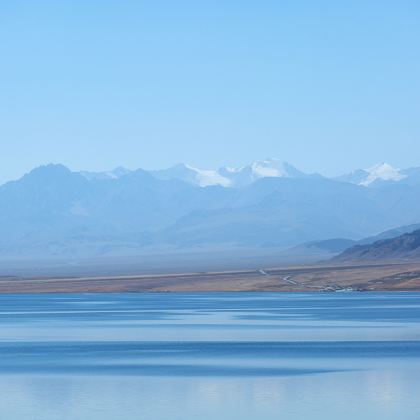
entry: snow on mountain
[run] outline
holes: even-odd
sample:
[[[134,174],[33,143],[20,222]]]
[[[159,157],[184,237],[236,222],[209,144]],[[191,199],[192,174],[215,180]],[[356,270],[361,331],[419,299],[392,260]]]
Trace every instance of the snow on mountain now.
[[[252,163],[251,166],[253,173],[256,178],[267,177],[285,177],[289,178],[296,177],[302,177],[306,175],[298,170],[287,162],[283,162],[278,159],[271,158],[263,161],[257,161]]]
[[[270,159],[256,161],[248,165],[239,168],[223,167],[219,169],[219,173],[224,177],[229,179],[231,181],[231,185],[239,187],[247,185],[261,178],[270,177],[295,178],[307,176],[305,174],[286,162],[272,158]]]
[[[179,164],[167,169],[151,171],[151,174],[156,178],[162,180],[176,179],[181,180],[190,184],[197,185],[201,187],[216,185],[227,187],[231,186],[230,180],[221,175],[215,170],[205,170],[196,168],[186,164]]]
[[[265,160],[258,160],[241,167],[222,167],[218,169],[202,169],[187,164],[181,163],[165,169],[148,171],[154,178],[161,180],[168,180],[173,179],[180,180],[186,183],[202,187],[212,186],[233,187],[241,187],[246,186],[261,178],[269,177],[290,178],[298,178],[310,176],[300,171],[288,163],[274,158],[270,158]],[[101,172],[81,171],[80,174],[88,180],[104,180],[117,179],[128,174],[134,172],[122,167],[118,167],[113,170]]]
[[[371,167],[365,170],[368,174],[365,180],[364,180],[359,184],[364,186],[368,186],[375,182],[379,180],[384,181],[399,181],[405,178],[405,175],[401,174],[400,170],[395,168],[390,165],[386,163],[381,163],[383,164],[378,164]]]
[[[372,185],[380,181],[400,181],[407,176],[399,169],[393,167],[387,163],[380,163],[372,166],[366,169],[361,169],[357,170],[345,175],[336,178],[337,181],[347,182],[367,187]]]
[[[203,187],[213,185],[220,185],[226,187],[231,187],[231,181],[223,176],[217,171],[213,170],[201,170],[196,168],[188,167],[192,170],[196,171],[196,177],[198,185]]]
[[[163,180],[177,179],[192,185],[203,187],[218,185],[224,187],[244,187],[262,178],[270,177],[283,178],[301,178],[314,176],[302,172],[290,164],[274,157],[263,160],[258,160],[242,167],[231,167],[225,166],[216,170],[210,169],[201,169],[184,163],[178,164],[167,169],[148,171],[153,177]],[[420,168],[413,168],[406,170],[400,170],[387,163],[380,163],[365,169],[359,169],[347,174],[334,178],[337,181],[345,182],[367,187],[373,186],[380,182],[395,182],[403,180],[407,181],[412,179],[420,179]],[[88,180],[101,180],[118,179],[133,172],[123,167],[118,167],[111,171],[97,172],[83,171],[79,173]]]
[[[304,177],[306,175],[291,165],[278,159],[267,159],[254,162],[246,166],[234,168],[230,167],[222,167],[217,170],[204,170],[185,164],[179,164],[167,169],[162,170],[152,171],[152,175],[159,179],[178,179],[188,183],[203,187],[207,186],[218,185],[225,187],[240,187],[248,185],[261,178],[268,177]]]
[[[258,160],[241,167],[231,167],[225,166],[216,170],[208,169],[202,169],[186,164],[179,164],[169,168],[160,170],[148,171],[156,178],[162,180],[177,179],[193,185],[204,187],[217,185],[225,187],[244,187],[254,182],[259,179],[268,177],[287,178],[299,178],[311,176],[302,172],[290,164],[279,159],[273,158],[269,158],[264,160]],[[374,186],[377,182],[395,182],[403,180],[408,180],[415,177],[420,178],[420,172],[419,168],[412,168],[408,170],[402,170],[395,168],[387,163],[380,163],[365,169],[359,169],[347,174],[334,178],[335,180],[354,184],[366,187]],[[113,170],[102,172],[95,172],[83,171],[79,173],[89,180],[97,180],[116,179],[133,172],[123,167],[118,167]]]
[[[231,186],[231,181],[223,176],[215,170],[204,170],[200,169],[187,165],[184,166],[195,173],[195,178],[196,182],[199,186],[204,187],[214,185],[220,185],[226,187]]]

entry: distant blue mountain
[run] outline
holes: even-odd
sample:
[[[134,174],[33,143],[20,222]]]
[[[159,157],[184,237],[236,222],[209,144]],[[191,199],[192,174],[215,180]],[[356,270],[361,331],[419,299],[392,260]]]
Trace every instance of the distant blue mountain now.
[[[269,161],[263,161],[247,168],[230,172],[238,174],[242,170],[244,178],[227,178],[231,184],[222,185],[217,180],[225,171],[201,173],[201,182],[197,181],[197,172],[186,166],[158,173],[141,170],[132,171],[120,169],[107,176],[98,174],[73,172],[61,165],[49,165],[37,168],[20,179],[0,186],[0,258],[35,256],[86,256],[133,253],[151,249],[164,250],[203,247],[244,247],[251,248],[274,247],[289,247],[306,242],[339,238],[358,240],[398,226],[418,223],[420,219],[420,183],[406,181],[410,177],[369,188],[361,184],[328,179],[317,175],[307,175],[286,164]],[[249,171],[258,173],[252,180]],[[413,169],[413,177],[419,175]]]

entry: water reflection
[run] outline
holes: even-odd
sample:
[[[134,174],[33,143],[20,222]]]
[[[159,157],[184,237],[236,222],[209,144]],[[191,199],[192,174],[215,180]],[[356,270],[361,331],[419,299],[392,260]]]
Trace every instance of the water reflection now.
[[[82,420],[195,419],[321,419],[391,419],[418,420],[420,414],[420,294],[349,294],[345,295],[252,293],[242,294],[217,293],[213,294],[156,294],[0,296],[0,397],[1,417],[8,420],[27,419],[33,420],[78,419]]]

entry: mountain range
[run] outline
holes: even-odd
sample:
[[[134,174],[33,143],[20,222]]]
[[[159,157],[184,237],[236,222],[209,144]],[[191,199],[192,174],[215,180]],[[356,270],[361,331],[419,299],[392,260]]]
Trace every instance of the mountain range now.
[[[157,179],[166,180],[177,179],[193,185],[204,187],[216,185],[227,187],[242,187],[250,184],[259,179],[268,177],[285,178],[300,178],[314,176],[303,173],[288,163],[277,159],[265,159],[267,160],[256,161],[246,166],[234,168],[225,166],[216,170],[200,169],[187,164],[178,164],[172,167],[166,169],[150,171],[150,174]],[[104,172],[81,172],[81,174],[90,180],[95,179],[114,179],[126,175],[131,172],[123,167],[119,167],[113,170]]]
[[[225,187],[242,187],[250,184],[261,178],[306,178],[323,177],[319,174],[308,174],[301,171],[292,165],[279,159],[269,158],[269,159],[256,161],[241,167],[230,167],[226,166],[215,169],[199,169],[187,164],[178,164],[166,169],[149,171],[155,178],[163,180],[176,179],[195,185],[203,187],[214,185],[219,185]],[[358,169],[346,174],[331,178],[336,181],[349,183],[367,187],[381,186],[385,183],[420,184],[420,168],[398,169],[387,163],[380,163],[365,169]],[[115,179],[133,172],[121,166],[113,170],[104,172],[91,172],[85,171],[79,172],[89,180],[96,179]]]
[[[356,241],[392,228],[418,223],[420,219],[420,168],[398,170],[385,163],[335,178],[327,178],[317,174],[307,174],[278,159],[268,159],[237,168],[222,167],[216,170],[204,170],[181,164],[168,169],[152,171],[119,168],[106,172],[74,172],[61,165],[47,165],[35,169],[18,180],[0,186],[0,258],[88,256],[107,255],[126,255],[152,251],[169,252],[174,249],[281,248],[293,247],[301,243],[339,238]]]

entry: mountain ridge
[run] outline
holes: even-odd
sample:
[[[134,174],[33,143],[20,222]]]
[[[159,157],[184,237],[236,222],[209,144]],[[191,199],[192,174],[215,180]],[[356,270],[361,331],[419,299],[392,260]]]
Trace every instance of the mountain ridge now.
[[[118,179],[139,170],[147,172],[158,179],[164,180],[177,179],[193,185],[204,187],[218,185],[228,188],[229,187],[240,188],[248,185],[260,179],[268,177],[277,178],[324,178],[371,188],[395,184],[420,185],[420,167],[414,167],[406,169],[398,169],[387,163],[376,164],[366,169],[358,169],[343,175],[332,177],[327,177],[317,173],[305,173],[286,161],[275,158],[268,158],[263,160],[257,160],[243,166],[237,167],[223,166],[216,169],[203,169],[184,163],[179,163],[166,169],[150,170],[139,169],[131,170],[120,166],[111,170],[99,172],[84,170],[77,172],[88,180],[105,180]],[[53,164],[42,166],[47,167]]]
[[[178,179],[188,183],[202,187],[216,185],[240,188],[251,184],[259,179],[267,177],[282,178],[288,178],[321,177],[341,182],[354,184],[368,188],[382,187],[388,184],[401,183],[420,185],[420,168],[398,169],[385,162],[373,165],[365,169],[358,169],[346,174],[334,177],[326,177],[317,173],[305,173],[289,163],[276,158],[268,158],[264,160],[257,160],[246,165],[238,167],[223,166],[217,169],[201,169],[185,163],[180,163],[166,169],[147,171],[159,179]],[[81,171],[81,174],[89,179],[104,179],[117,178],[125,175],[131,171],[122,167],[118,167],[111,171],[97,172]]]
[[[420,257],[420,228],[412,232],[406,233],[396,237],[377,241],[372,244],[362,245],[357,245],[349,248],[333,259],[335,260],[344,261],[358,260],[382,260],[405,259],[412,259]]]

